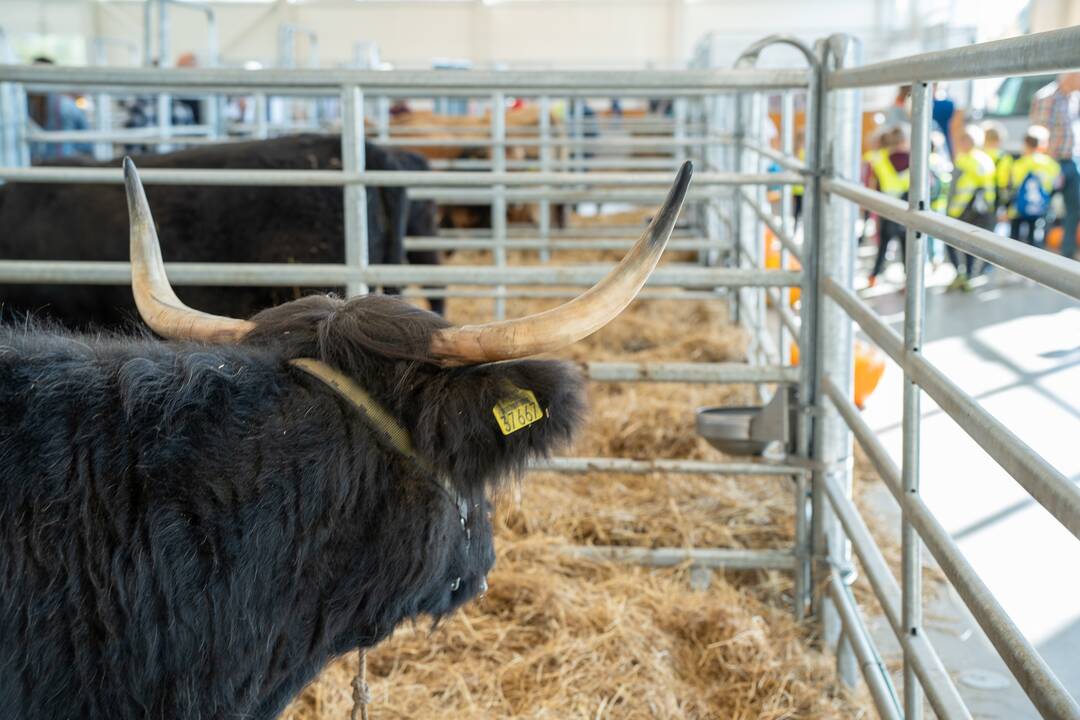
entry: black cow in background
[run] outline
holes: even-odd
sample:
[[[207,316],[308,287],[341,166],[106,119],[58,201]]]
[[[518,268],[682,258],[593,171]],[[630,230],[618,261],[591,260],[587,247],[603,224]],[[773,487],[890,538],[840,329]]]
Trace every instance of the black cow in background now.
[[[147,191],[158,221],[166,229],[165,261],[182,262],[275,263],[344,263],[343,193],[340,187],[234,187],[153,185]],[[0,187],[0,258],[8,260],[127,260],[128,220],[123,189],[117,185],[12,183]],[[267,140],[213,145],[137,158],[140,168],[276,169],[341,169],[339,136],[297,135]],[[119,327],[133,322],[136,317],[129,286],[0,284],[0,300],[5,318],[19,317],[27,313],[52,318],[70,327]],[[405,263],[404,235],[436,233],[434,203],[409,201],[405,187],[367,187],[369,255],[371,264]],[[273,287],[192,287],[176,290],[183,300],[211,312],[244,317],[314,291],[326,292],[335,288]],[[366,144],[366,166],[373,170],[427,170],[427,162],[417,154]],[[83,167],[115,167],[116,163],[69,160],[48,164]],[[438,262],[436,252],[414,257],[417,262]],[[442,301],[432,303],[432,309],[442,314]]]

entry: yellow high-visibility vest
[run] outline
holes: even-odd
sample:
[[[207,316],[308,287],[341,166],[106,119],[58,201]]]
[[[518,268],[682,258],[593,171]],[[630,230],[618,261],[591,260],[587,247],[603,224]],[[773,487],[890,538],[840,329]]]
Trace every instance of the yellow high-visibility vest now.
[[[992,159],[985,152],[975,148],[971,152],[957,154],[954,165],[953,191],[947,214],[952,217],[960,217],[971,202],[978,191],[982,190],[986,201],[992,208],[996,197],[996,169]]]
[[[1004,194],[1010,185],[1011,171],[1014,161],[1013,156],[999,148],[993,148],[984,150],[994,163],[995,167],[996,185],[999,193]]]
[[[1010,200],[1009,216],[1015,218],[1018,214],[1015,202],[1016,193],[1029,174],[1033,174],[1040,182],[1044,190],[1050,195],[1053,191],[1056,183],[1061,174],[1061,168],[1058,162],[1044,153],[1036,152],[1035,153],[1022,155],[1012,164],[1008,187]]]
[[[889,149],[883,149],[869,151],[864,155],[864,159],[870,166],[877,180],[879,190],[884,193],[896,197],[900,197],[910,189],[910,175],[908,170],[899,173],[891,161]]]

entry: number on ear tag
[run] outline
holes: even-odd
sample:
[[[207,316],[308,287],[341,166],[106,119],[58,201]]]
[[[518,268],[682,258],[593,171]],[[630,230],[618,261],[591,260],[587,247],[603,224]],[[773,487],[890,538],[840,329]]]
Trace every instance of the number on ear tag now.
[[[508,435],[536,422],[545,416],[532,391],[513,387],[512,394],[499,401],[492,409],[495,418],[503,434]]]

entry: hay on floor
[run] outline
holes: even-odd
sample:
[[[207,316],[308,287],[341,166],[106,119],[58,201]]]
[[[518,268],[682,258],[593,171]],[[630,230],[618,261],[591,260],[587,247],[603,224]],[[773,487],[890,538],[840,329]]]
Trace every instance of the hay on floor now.
[[[688,568],[657,570],[570,558],[558,551],[565,544],[774,548],[791,546],[793,531],[791,480],[784,478],[606,474],[566,475],[534,473],[496,499],[494,519],[498,559],[487,595],[433,630],[426,624],[401,628],[368,656],[373,718],[715,718],[719,719],[850,718],[866,715],[867,698],[843,691],[836,680],[831,657],[815,650],[809,627],[795,624],[790,608],[791,577],[775,572],[713,573],[708,589],[693,589]],[[726,459],[695,436],[693,411],[697,406],[741,404],[754,399],[749,385],[591,384],[591,415],[572,455]],[[709,362],[738,361],[744,357],[746,338],[728,322],[722,303],[692,301],[638,301],[610,327],[559,355],[571,360],[686,361]],[[356,653],[331,665],[284,713],[285,720],[328,720],[348,717]],[[490,319],[491,301],[452,299],[447,313],[456,323]],[[557,300],[511,300],[508,313],[518,315],[556,304]],[[461,252],[454,262],[477,262],[479,258]]]

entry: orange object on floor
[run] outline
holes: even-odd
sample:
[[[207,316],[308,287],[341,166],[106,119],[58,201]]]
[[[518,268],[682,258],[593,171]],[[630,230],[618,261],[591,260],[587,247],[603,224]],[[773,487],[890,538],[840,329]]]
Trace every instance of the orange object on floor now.
[[[885,365],[884,355],[878,348],[856,339],[855,343],[854,394],[854,401],[857,407],[863,408],[865,402],[874,391],[879,383],[884,371]]]
[[[1056,251],[1060,251],[1064,235],[1064,229],[1060,225],[1052,228],[1046,233],[1045,242],[1047,248]],[[1080,228],[1078,228],[1077,234],[1078,244],[1080,244]]]
[[[878,348],[860,340],[855,340],[854,347],[854,401],[857,407],[862,409],[866,401],[875,390],[879,383],[884,371],[885,366],[884,355]],[[800,354],[798,344],[792,341],[790,345],[791,366],[799,366]]]

